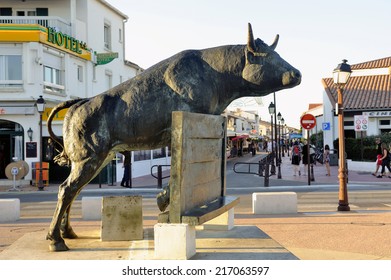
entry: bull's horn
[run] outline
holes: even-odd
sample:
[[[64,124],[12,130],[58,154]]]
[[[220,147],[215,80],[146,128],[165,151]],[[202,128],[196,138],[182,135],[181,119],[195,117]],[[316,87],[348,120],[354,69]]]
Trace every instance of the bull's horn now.
[[[279,39],[279,34],[277,34],[274,40],[274,41],[270,46],[270,48],[274,50],[276,47],[278,43]]]
[[[248,49],[252,51],[253,52],[255,52],[255,45],[253,33],[252,28],[250,23],[248,23],[248,34],[247,45]]]

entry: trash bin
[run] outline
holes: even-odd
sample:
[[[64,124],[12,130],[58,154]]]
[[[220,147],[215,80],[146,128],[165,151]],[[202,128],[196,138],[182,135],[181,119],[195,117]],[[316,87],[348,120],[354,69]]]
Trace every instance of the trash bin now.
[[[32,165],[32,180],[34,181],[34,185],[37,186],[38,186],[40,174],[40,162],[33,162]],[[49,163],[47,162],[42,162],[42,179],[43,185],[48,186],[49,184]]]
[[[330,161],[330,166],[337,166],[338,164],[338,155],[337,150],[331,150],[329,155]]]

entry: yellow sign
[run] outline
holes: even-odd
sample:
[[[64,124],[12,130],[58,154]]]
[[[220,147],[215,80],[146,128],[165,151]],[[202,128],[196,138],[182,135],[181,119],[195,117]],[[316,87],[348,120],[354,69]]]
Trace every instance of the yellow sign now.
[[[39,42],[53,47],[87,60],[91,60],[91,52],[87,48],[86,44],[75,39],[67,35],[61,33],[57,33],[52,30],[37,24],[0,24],[0,42]]]
[[[54,116],[53,121],[63,121],[67,112],[68,109],[64,109],[60,111]],[[42,115],[42,120],[46,122],[53,108],[45,108],[45,110]]]

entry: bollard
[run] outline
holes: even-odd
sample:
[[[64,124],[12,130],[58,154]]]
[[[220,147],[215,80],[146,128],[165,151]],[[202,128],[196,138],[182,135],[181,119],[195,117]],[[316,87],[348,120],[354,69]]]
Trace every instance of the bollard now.
[[[161,189],[162,187],[162,166],[160,165],[157,166],[158,170],[158,188]]]
[[[264,170],[262,161],[259,161],[259,165],[258,174],[260,177],[263,176],[263,172]]]
[[[264,184],[264,187],[269,187],[269,163],[270,162],[266,161],[265,166]]]
[[[313,164],[311,164],[311,173],[310,171],[311,175],[311,181],[315,181],[314,175]]]

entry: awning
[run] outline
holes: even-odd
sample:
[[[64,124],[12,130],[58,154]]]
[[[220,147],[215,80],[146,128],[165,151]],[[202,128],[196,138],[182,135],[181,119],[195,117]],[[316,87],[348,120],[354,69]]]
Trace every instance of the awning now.
[[[237,141],[239,139],[245,139],[249,137],[249,135],[239,135],[241,136],[237,136],[231,139],[231,141]]]

